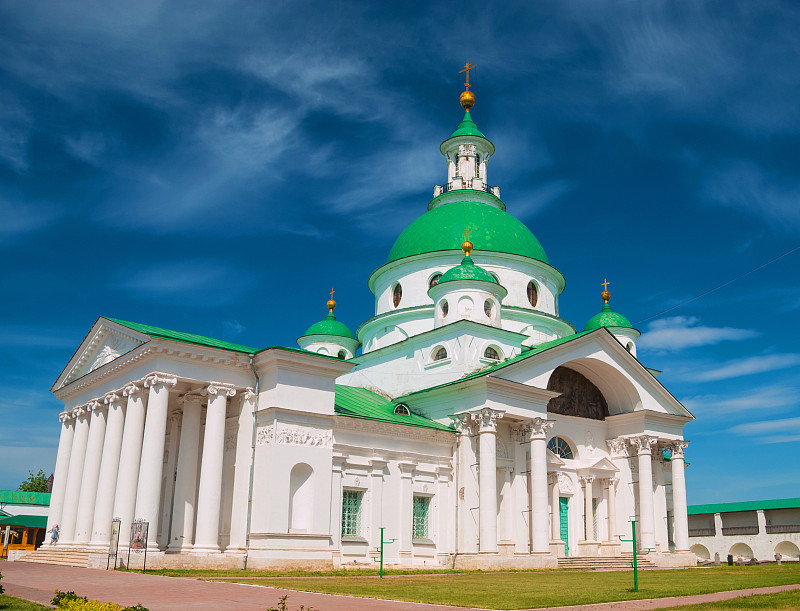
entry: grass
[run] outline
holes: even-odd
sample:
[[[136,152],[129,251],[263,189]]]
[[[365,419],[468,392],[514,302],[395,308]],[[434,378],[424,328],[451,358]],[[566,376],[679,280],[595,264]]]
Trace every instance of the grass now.
[[[748,596],[719,602],[669,608],[663,611],[747,611],[764,609],[772,611],[795,611],[800,608],[800,590],[772,594]]]
[[[0,611],[39,611],[49,609],[49,607],[42,606],[42,605],[6,595],[0,595]]]
[[[239,578],[237,582],[315,592],[460,606],[472,606],[499,610],[581,604],[709,593],[720,591],[800,583],[800,566],[765,566],[721,567],[641,572],[639,576],[639,592],[633,592],[631,571],[596,572],[556,571],[451,573],[444,575],[403,575],[383,580],[361,576],[306,578],[251,579]]]

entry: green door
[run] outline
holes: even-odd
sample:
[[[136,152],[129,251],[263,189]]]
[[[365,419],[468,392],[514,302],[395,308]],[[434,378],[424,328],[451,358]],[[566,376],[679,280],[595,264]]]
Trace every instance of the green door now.
[[[560,536],[560,538],[564,541],[565,547],[565,556],[569,556],[569,545],[568,508],[568,497],[559,497]]]

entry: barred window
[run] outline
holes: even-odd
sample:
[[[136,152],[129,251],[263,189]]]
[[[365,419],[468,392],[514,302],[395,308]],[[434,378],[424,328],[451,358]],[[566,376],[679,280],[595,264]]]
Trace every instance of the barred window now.
[[[361,536],[361,520],[363,496],[364,492],[353,490],[343,490],[342,497],[342,536]]]
[[[412,538],[417,539],[425,539],[429,538],[429,523],[430,503],[431,497],[427,496],[419,496],[415,495],[413,498],[413,511]]]

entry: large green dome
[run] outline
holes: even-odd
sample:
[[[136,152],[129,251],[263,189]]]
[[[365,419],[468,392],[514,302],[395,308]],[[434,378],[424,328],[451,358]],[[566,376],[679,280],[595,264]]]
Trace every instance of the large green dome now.
[[[451,202],[432,209],[416,219],[404,230],[395,242],[388,256],[387,263],[406,257],[431,252],[457,249],[463,237],[466,226],[471,230],[470,239],[475,245],[475,250],[515,254],[548,263],[548,259],[539,241],[523,223],[504,211],[487,204],[472,202]]]

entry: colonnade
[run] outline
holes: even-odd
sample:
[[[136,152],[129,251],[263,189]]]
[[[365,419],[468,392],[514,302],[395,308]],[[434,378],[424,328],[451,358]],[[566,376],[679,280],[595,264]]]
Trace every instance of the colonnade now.
[[[133,520],[149,522],[148,551],[158,551],[159,520],[165,515],[162,482],[165,466],[165,449],[171,393],[176,393],[177,376],[155,372],[60,414],[61,429],[48,522],[49,527],[59,523],[61,545],[101,550],[108,547],[113,519],[120,519],[120,548],[126,547]],[[209,382],[199,389],[178,393],[179,411],[172,412],[171,436],[180,434],[168,551],[207,553],[219,553],[219,527],[221,506],[227,401],[238,392],[232,384]],[[248,472],[252,414],[256,395],[247,387],[242,397],[233,499],[245,494],[249,480],[239,472]],[[229,549],[244,548],[244,529],[233,519]],[[201,457],[199,451],[203,402],[207,404]],[[161,525],[165,532],[170,525]]]
[[[639,472],[638,491],[639,541],[641,549],[656,549],[655,511],[652,458],[654,448],[669,449],[671,453],[673,528],[673,538],[676,552],[689,550],[688,525],[684,469],[684,450],[689,443],[682,440],[665,440],[649,435],[622,436],[613,441],[621,448],[634,450]],[[555,422],[538,417],[515,427],[516,437],[529,444],[530,456],[529,512],[530,516],[530,553],[535,554],[551,553],[551,545],[560,541],[559,499],[560,491],[557,472],[548,474],[547,459],[547,434]],[[478,437],[478,506],[479,549],[480,553],[496,553],[498,549],[498,516],[496,440],[498,420],[503,418],[505,412],[486,407],[456,416],[456,423],[460,433]],[[617,532],[617,478],[612,475],[604,476],[581,474],[579,480],[583,486],[584,518],[581,522],[580,543],[599,543],[600,532],[595,532],[593,483],[598,480],[602,487],[602,497],[606,504],[606,531],[605,541],[618,543]]]

